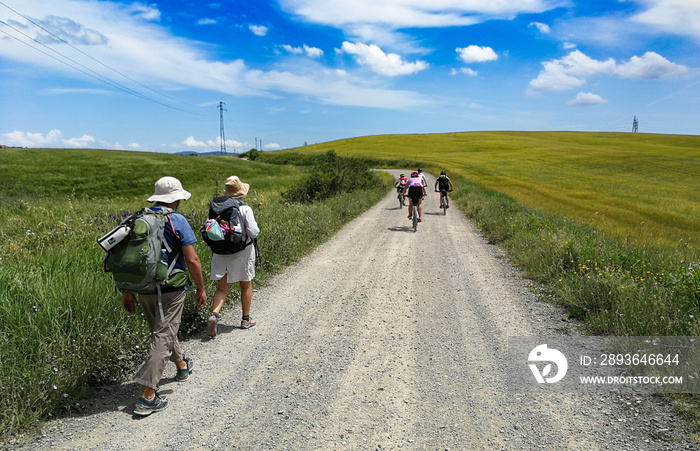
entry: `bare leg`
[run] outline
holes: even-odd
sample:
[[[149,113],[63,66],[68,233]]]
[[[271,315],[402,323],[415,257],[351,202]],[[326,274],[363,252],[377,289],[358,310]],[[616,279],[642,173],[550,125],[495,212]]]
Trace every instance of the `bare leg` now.
[[[241,292],[242,316],[249,316],[252,303],[252,281],[241,281],[240,284]]]
[[[219,281],[218,279],[217,287],[212,304],[212,312],[219,313],[229,293],[231,288],[231,284],[226,281],[227,277],[226,273]]]

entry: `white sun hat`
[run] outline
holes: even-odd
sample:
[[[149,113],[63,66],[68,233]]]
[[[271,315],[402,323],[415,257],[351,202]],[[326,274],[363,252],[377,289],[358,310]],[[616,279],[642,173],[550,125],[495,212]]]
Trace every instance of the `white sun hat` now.
[[[186,200],[191,197],[191,193],[183,189],[181,182],[173,177],[167,176],[159,179],[155,184],[154,194],[146,200],[149,202],[154,202],[171,203],[180,200]]]

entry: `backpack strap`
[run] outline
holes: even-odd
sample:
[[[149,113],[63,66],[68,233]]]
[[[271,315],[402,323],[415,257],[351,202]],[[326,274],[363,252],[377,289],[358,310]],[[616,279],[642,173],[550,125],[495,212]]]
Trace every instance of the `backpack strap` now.
[[[173,226],[170,216],[175,210],[165,207],[155,211],[149,208],[144,208],[144,214],[164,215],[170,225],[175,235],[179,237]],[[157,302],[161,319],[164,320],[164,314],[162,304],[162,287],[163,281],[156,283],[157,296],[158,296]],[[165,238],[164,230],[165,228],[165,224],[164,227],[158,229],[157,236],[161,244],[161,249],[165,248],[167,252],[172,252],[172,249]],[[167,280],[173,270],[176,263],[180,257],[180,253],[178,253],[172,260],[166,273],[165,280]]]

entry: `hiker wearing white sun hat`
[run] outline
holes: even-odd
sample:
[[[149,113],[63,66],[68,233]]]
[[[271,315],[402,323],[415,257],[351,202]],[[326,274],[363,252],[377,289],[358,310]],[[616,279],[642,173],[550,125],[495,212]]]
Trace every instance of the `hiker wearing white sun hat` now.
[[[193,365],[193,360],[185,356],[178,342],[177,336],[188,285],[166,288],[155,294],[138,294],[138,300],[134,293],[124,290],[122,294],[122,306],[129,313],[134,312],[136,303],[140,303],[151,332],[151,343],[149,355],[134,377],[134,381],[143,386],[143,391],[136,403],[134,413],[142,416],[163,410],[168,406],[168,400],[160,396],[156,392],[167,361],[173,362],[177,367],[176,380],[182,382],[188,379]],[[175,211],[182,200],[188,200],[192,194],[185,190],[179,180],[173,177],[163,177],[155,183],[154,193],[147,201],[156,204],[149,209],[155,213],[168,208],[163,234],[163,262],[171,268],[187,269],[197,288],[196,295],[197,305],[200,309],[206,305],[207,299],[200,260],[193,246],[197,240],[186,218]]]
[[[158,202],[166,204],[176,202],[182,200],[187,200],[191,197],[191,193],[185,190],[184,189],[180,181],[174,177],[166,176],[158,180],[155,184],[154,194],[146,200],[149,202]]]

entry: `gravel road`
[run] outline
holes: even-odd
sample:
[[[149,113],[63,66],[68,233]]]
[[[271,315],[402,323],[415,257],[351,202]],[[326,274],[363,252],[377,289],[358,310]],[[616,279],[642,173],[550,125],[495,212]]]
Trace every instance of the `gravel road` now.
[[[235,327],[240,314],[237,306],[225,312],[221,334],[216,340],[194,339],[183,344],[187,354],[195,359],[195,370],[187,383],[174,382],[174,365],[168,366],[160,390],[171,401],[168,409],[144,418],[133,417],[133,405],[140,388],[132,384],[100,389],[80,414],[49,422],[40,435],[19,449],[46,450],[169,450],[173,449],[332,450],[426,449],[439,450],[601,449],[634,450],[696,449],[689,431],[662,397],[625,395],[612,392],[594,396],[580,394],[515,396],[507,390],[505,355],[508,336],[577,334],[577,328],[558,307],[537,300],[533,285],[520,277],[497,247],[486,244],[480,234],[455,207],[445,217],[438,210],[438,194],[430,192],[425,204],[424,219],[415,234],[409,226],[406,207],[400,211],[393,192],[319,248],[255,293],[252,312],[259,325],[246,331]]]

